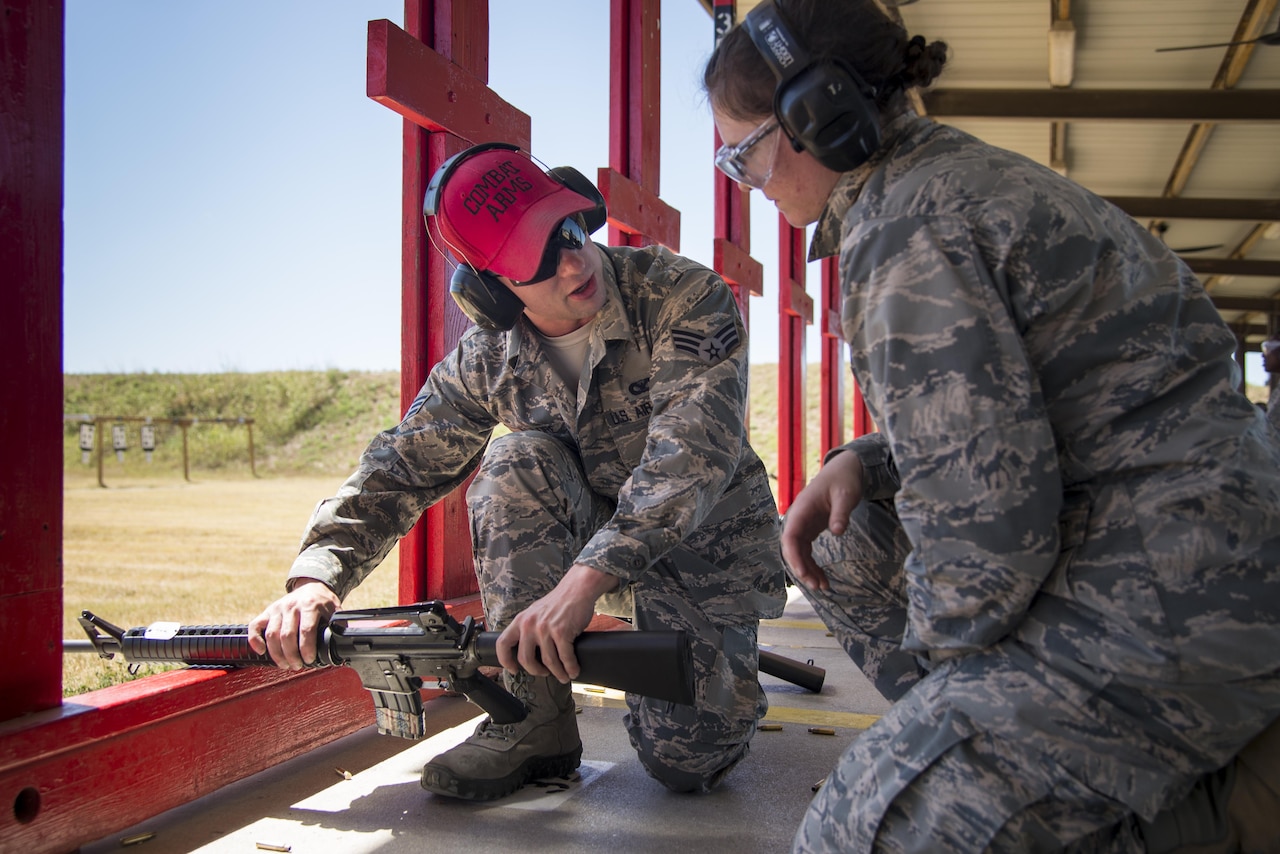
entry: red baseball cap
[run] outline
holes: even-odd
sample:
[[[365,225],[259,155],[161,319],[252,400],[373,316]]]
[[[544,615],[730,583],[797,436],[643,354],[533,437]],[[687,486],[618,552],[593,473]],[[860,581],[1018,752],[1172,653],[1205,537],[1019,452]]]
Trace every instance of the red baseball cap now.
[[[534,277],[553,229],[568,216],[594,208],[594,202],[549,177],[526,156],[505,146],[497,147],[485,145],[456,154],[454,162],[441,166],[441,185],[435,189],[434,214],[441,236],[446,245],[477,270],[486,270],[520,283]]]

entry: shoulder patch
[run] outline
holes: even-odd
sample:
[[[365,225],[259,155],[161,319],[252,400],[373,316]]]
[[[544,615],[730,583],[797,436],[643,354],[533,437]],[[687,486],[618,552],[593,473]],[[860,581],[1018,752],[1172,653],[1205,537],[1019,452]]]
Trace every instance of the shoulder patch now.
[[[718,363],[732,353],[741,344],[736,324],[729,322],[710,335],[703,332],[680,329],[673,330],[672,335],[676,349],[693,355],[710,364]]]

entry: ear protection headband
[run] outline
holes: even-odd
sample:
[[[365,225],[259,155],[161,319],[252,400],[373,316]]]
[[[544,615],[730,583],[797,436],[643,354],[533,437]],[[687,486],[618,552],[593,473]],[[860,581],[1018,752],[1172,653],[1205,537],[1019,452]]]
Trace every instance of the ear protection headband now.
[[[838,59],[815,60],[793,37],[772,0],[766,0],[749,12],[742,24],[778,80],[772,109],[796,151],[806,150],[827,168],[842,173],[863,164],[880,146],[879,114],[874,102],[874,91],[849,64]]]
[[[524,310],[524,303],[491,272],[474,268],[465,258],[460,258],[450,280],[449,291],[456,304],[473,323],[488,331],[507,331],[513,327]],[[573,167],[562,166],[547,170],[546,174],[553,180],[594,203],[594,207],[579,214],[588,233],[594,233],[607,222],[607,205],[598,188]],[[494,142],[475,146],[451,157],[443,163],[432,178],[425,193],[423,209],[424,222],[440,210],[440,193],[457,167],[466,159],[482,152],[496,149],[520,152],[520,147],[508,143]]]

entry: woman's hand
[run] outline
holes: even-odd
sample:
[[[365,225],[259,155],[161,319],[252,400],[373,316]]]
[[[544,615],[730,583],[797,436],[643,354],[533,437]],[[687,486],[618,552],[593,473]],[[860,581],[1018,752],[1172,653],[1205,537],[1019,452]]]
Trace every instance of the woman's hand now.
[[[812,556],[812,542],[827,529],[838,536],[846,530],[850,516],[862,499],[863,470],[858,454],[844,450],[829,458],[815,476],[796,497],[785,515],[782,537],[782,554],[797,580],[814,590],[828,590],[830,586],[824,571],[817,565]]]

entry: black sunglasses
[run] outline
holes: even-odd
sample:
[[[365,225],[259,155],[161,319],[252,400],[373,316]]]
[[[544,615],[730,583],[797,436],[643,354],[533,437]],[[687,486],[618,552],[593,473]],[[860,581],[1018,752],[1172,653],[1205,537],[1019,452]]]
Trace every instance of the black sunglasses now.
[[[551,278],[557,274],[561,249],[578,250],[587,244],[589,236],[576,215],[563,220],[550,235],[537,270],[531,279],[519,282],[512,281],[513,286],[519,287],[532,285]]]

